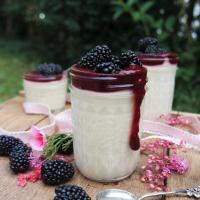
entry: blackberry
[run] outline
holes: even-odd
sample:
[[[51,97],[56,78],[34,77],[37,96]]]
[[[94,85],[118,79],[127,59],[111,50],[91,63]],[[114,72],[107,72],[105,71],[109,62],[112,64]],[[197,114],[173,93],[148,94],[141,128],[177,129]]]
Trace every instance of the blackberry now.
[[[42,181],[46,184],[53,185],[60,184],[71,179],[73,176],[75,172],[72,164],[66,162],[62,160],[50,160],[43,163],[41,169],[41,175]]]
[[[120,69],[120,58],[118,56],[114,55],[112,55],[110,59],[110,60],[115,66],[115,68],[118,72]]]
[[[11,152],[13,147],[19,144],[23,144],[23,142],[19,139],[12,137],[13,136],[0,135],[0,155],[4,156],[8,156]]]
[[[97,56],[98,62],[98,63],[105,62],[109,60],[111,56],[111,52],[110,48],[106,45],[98,45],[93,49],[91,51],[92,53]]]
[[[80,66],[85,68],[94,69],[95,65],[96,66],[98,62],[97,56],[92,53],[88,52],[90,53],[88,53],[84,56],[82,57],[79,63]]]
[[[90,50],[87,54],[82,57],[79,63],[80,66],[85,68],[94,69],[96,65],[100,63],[109,61],[109,60],[111,56],[111,51],[107,45],[97,45],[96,47]]]
[[[150,45],[146,48],[145,53],[146,54],[155,55],[159,55],[166,52],[166,50],[158,47],[159,46],[154,45]]]
[[[12,148],[12,152],[27,153],[29,155],[30,155],[31,149],[31,148],[27,146],[27,145],[22,143],[21,145],[21,143],[17,145]]]
[[[12,154],[11,152],[9,157],[10,163],[10,167],[13,172],[16,173],[24,172],[28,170],[29,168],[30,163],[29,162],[29,155],[25,152],[14,152],[13,150]]]
[[[146,49],[149,45],[153,45],[157,46],[158,44],[158,40],[156,38],[150,37],[147,37],[140,39],[138,43],[139,52],[140,51],[144,53]]]
[[[121,68],[124,68],[130,65],[131,64],[141,65],[141,63],[135,53],[136,52],[131,51],[133,50],[128,50],[127,52],[123,52],[120,57],[120,62]]]
[[[103,62],[105,63],[101,63],[96,66],[95,71],[98,73],[103,73],[108,74],[112,73],[116,71],[115,69],[115,65],[111,62]]]
[[[55,75],[62,74],[62,67],[60,65],[52,63],[46,64],[48,63],[43,63],[45,64],[41,64],[37,67],[36,71],[45,76],[48,75]]]
[[[91,199],[84,189],[76,185],[61,185],[55,188],[55,192],[56,196],[55,196],[54,200],[73,200],[71,199],[76,200],[91,200]]]

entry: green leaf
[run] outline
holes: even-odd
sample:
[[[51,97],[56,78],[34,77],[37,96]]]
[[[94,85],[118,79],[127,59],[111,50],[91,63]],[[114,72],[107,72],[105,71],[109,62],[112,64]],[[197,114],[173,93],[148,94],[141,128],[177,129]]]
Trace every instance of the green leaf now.
[[[113,19],[116,20],[124,13],[123,9],[119,8],[117,9],[116,10],[113,16]]]
[[[156,21],[154,21],[153,27],[156,28],[161,28],[163,23],[163,21],[164,20],[160,19]]]
[[[154,4],[154,2],[150,1],[145,3],[144,3],[140,5],[140,12],[143,13],[147,12]]]
[[[123,6],[124,2],[123,4],[123,1],[119,0],[113,0],[112,3],[114,5],[119,6]]]
[[[138,2],[138,0],[128,0],[127,3],[128,6],[132,6],[134,4]]]
[[[173,16],[169,16],[171,17],[168,17],[166,21],[165,26],[167,30],[171,31],[175,23],[175,18]]]
[[[165,32],[160,32],[162,33],[158,35],[158,40],[161,42],[165,40],[169,37],[169,33]]]
[[[130,13],[133,20],[133,21],[137,22],[141,21],[141,17],[142,17],[139,12],[132,12]]]

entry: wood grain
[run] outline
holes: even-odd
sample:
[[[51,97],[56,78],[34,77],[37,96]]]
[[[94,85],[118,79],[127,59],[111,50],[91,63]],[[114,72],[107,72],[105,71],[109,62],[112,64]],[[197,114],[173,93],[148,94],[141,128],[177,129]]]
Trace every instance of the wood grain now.
[[[0,157],[0,200],[53,200],[55,187],[45,186],[40,180],[36,183],[29,183],[25,188],[21,188],[17,186],[17,176],[13,174],[9,168],[9,163],[8,158]],[[48,120],[46,116],[40,115],[27,115],[23,112],[22,105],[24,100],[22,96],[19,96],[13,99],[0,106],[4,109],[0,113],[0,127],[15,131],[20,130],[27,130],[34,124],[38,126],[42,126],[48,124]],[[139,196],[145,193],[145,192],[149,192],[147,186],[139,181],[140,173],[140,167],[145,161],[146,157],[142,155],[137,168],[135,172],[130,177],[125,180],[121,181],[117,183],[111,183],[107,184],[94,182],[89,180],[85,178],[77,171],[74,178],[69,184],[75,184],[79,185],[85,189],[90,196],[94,199],[97,192],[105,189],[112,188],[117,188],[126,190],[134,193]],[[199,170],[200,166],[199,157],[199,152],[187,151],[184,155],[189,159],[192,164],[191,168],[185,176],[172,175],[168,181],[167,181],[169,189],[172,189],[187,186],[191,186],[196,183],[197,184],[200,179],[200,174]],[[170,199],[177,200],[174,197]],[[70,107],[69,103],[66,108]]]

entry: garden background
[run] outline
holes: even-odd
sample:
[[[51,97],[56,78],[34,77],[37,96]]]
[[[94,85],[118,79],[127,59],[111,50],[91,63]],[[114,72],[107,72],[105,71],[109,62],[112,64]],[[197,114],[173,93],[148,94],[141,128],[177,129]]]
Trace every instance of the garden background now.
[[[76,62],[85,51],[97,44],[102,43],[108,44],[112,48],[114,52],[119,52],[125,49],[137,50],[137,41],[141,38],[147,36],[157,37],[163,47],[175,52],[179,55],[179,68],[177,74],[176,81],[175,98],[173,108],[180,111],[186,111],[200,113],[200,0],[158,0],[94,0],[0,0],[0,100],[1,102],[17,94],[22,87],[22,78],[23,72],[35,67],[42,62],[52,62],[61,64],[66,68]]]

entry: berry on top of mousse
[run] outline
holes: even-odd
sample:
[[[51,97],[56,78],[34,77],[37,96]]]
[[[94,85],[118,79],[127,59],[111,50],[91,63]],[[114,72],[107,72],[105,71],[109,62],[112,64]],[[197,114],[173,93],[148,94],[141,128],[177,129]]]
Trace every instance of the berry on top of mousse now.
[[[122,53],[120,57],[121,67],[121,68],[125,68],[127,66],[132,63],[132,64],[141,65],[141,63],[135,53],[136,52],[131,51],[133,50],[129,50],[127,51]]]
[[[141,65],[141,64],[135,53],[131,50],[124,52],[120,55],[119,56],[113,55],[111,49],[106,45],[97,45],[97,46],[89,51],[80,59],[79,63],[80,67],[92,70],[96,72],[97,73],[102,73],[106,74],[117,73],[122,69],[123,69],[129,66],[130,64]]]
[[[62,74],[63,71],[61,66],[58,64],[51,63],[47,64],[48,63],[42,63],[44,64],[40,64],[37,68],[36,71],[41,74],[45,76],[53,75],[57,75]]]
[[[164,48],[160,48],[159,45],[159,43],[157,39],[155,38],[150,37],[147,37],[140,39],[138,43],[138,47],[139,51],[145,54],[152,56],[160,55],[167,52],[166,51]]]

